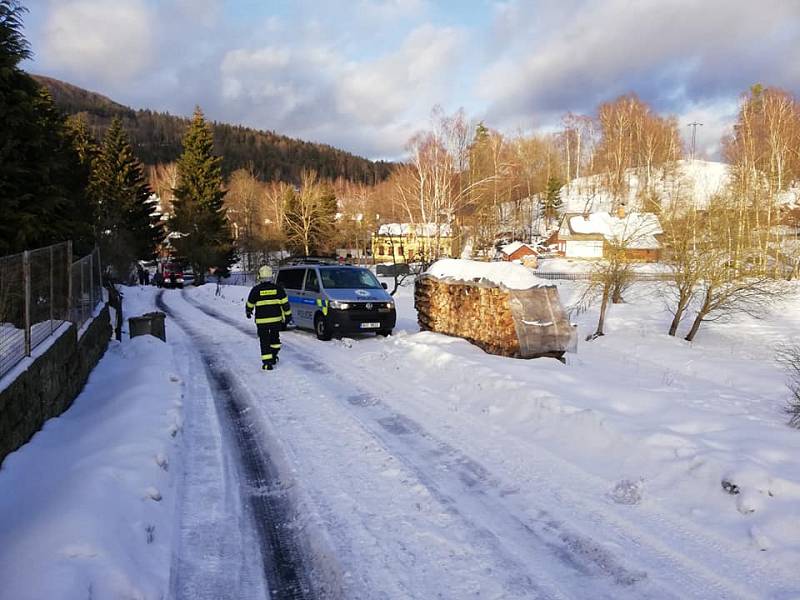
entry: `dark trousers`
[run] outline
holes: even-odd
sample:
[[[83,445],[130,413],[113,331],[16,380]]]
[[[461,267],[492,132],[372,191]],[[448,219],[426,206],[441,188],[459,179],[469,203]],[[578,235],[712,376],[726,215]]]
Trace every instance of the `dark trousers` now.
[[[275,327],[271,327],[260,325],[257,329],[260,342],[262,363],[267,364],[274,364],[276,360],[281,347],[280,338],[280,329]]]

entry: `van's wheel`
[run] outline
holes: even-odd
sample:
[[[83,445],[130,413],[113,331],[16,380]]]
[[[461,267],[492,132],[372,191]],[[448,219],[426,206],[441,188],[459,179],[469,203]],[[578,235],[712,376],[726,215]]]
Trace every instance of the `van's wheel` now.
[[[318,339],[324,341],[329,341],[332,336],[328,322],[327,318],[323,315],[318,313],[315,318],[315,332]]]
[[[387,337],[391,335],[392,331],[393,330],[390,329],[386,330],[379,330],[377,333],[378,336]]]

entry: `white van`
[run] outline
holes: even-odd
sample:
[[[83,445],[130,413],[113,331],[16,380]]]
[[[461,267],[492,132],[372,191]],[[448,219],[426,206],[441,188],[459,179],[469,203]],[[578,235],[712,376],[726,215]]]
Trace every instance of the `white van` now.
[[[324,340],[351,334],[373,332],[383,336],[390,335],[396,323],[396,313],[394,301],[386,290],[386,285],[380,283],[372,272],[366,268],[343,265],[302,263],[279,268],[275,281],[285,289],[291,306],[293,319],[298,327],[314,330],[319,339]]]

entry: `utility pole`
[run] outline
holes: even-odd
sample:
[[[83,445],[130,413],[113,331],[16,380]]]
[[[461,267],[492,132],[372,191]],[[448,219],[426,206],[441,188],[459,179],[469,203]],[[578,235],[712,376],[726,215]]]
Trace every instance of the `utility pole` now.
[[[703,126],[703,123],[698,122],[693,122],[687,125],[692,128],[691,149],[691,160],[693,161],[695,157],[696,143],[696,134],[698,126]]]

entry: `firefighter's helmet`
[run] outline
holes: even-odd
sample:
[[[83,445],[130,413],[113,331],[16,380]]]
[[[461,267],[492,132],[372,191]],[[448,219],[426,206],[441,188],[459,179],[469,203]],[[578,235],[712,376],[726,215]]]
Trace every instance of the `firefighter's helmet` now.
[[[258,273],[258,279],[261,281],[265,281],[271,279],[273,273],[271,267],[266,265],[264,265],[259,268]]]

